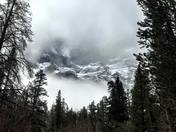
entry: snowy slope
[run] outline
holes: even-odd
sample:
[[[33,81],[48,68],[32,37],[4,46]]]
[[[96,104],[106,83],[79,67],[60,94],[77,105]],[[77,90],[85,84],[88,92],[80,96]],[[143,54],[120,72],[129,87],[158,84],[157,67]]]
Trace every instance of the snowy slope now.
[[[127,58],[117,58],[111,59],[105,63],[98,62],[82,65],[76,64],[71,60],[69,56],[64,55],[63,52],[58,49],[54,47],[52,47],[46,51],[44,51],[41,55],[40,59],[38,61],[38,68],[40,68],[46,71],[47,72],[55,74],[57,77],[62,78],[70,78],[83,80],[98,81],[108,81],[118,76],[120,77],[124,84],[126,88],[131,88],[133,84],[134,79],[134,75],[136,67],[136,63],[132,60]]]

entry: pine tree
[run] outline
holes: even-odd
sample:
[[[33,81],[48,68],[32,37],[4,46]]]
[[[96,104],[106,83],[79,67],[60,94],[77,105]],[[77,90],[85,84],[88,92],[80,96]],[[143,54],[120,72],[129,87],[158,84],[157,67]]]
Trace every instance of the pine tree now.
[[[51,110],[49,112],[48,125],[48,131],[51,132],[55,132],[56,130],[56,118],[55,107],[57,106],[53,105],[52,104]]]
[[[56,113],[55,117],[56,115],[56,127],[57,129],[61,129],[63,127],[64,119],[64,115],[63,110],[62,99],[61,92],[60,89],[56,98],[55,115]]]
[[[66,126],[68,126],[74,128],[77,124],[77,116],[76,112],[73,111],[72,108],[66,112]]]
[[[148,121],[146,121],[145,117],[148,112],[148,107],[149,103],[148,101],[149,93],[149,89],[147,87],[148,83],[147,76],[143,74],[146,74],[144,73],[143,73],[141,68],[139,64],[137,71],[136,70],[135,83],[134,88],[132,92],[132,119],[134,124],[135,132],[143,132],[147,131],[147,128],[146,128]]]
[[[101,101],[97,104],[97,118],[99,125],[99,131],[103,131],[104,132],[108,131],[108,98],[105,96],[104,96]]]
[[[134,125],[135,132],[146,132],[144,131],[153,132],[157,132],[158,130],[157,118],[158,118],[154,110],[156,110],[157,106],[156,103],[156,99],[153,98],[155,100],[151,101],[152,97],[154,97],[154,95],[152,96],[151,92],[151,88],[150,83],[148,78],[148,74],[146,71],[142,70],[141,66],[139,65],[137,70],[136,73],[135,79],[135,83],[134,87],[132,91],[132,121]]]
[[[175,47],[176,39],[176,28],[175,30],[176,22],[176,2],[173,0],[138,0],[138,3],[144,13],[145,17],[144,21],[138,23],[140,27],[138,31],[138,36],[140,39],[139,44],[143,47],[147,49],[147,53],[139,54],[137,57],[137,59],[140,63],[144,67],[150,71],[152,82],[155,89],[158,94],[160,101],[161,111],[161,115],[164,115],[161,120],[167,124],[169,124],[167,128],[162,131],[176,132],[176,107],[172,107],[176,105],[176,88],[175,90],[176,84],[175,82],[176,78],[176,51],[176,45]]]
[[[35,75],[35,79],[33,81],[31,85],[29,85],[29,94],[30,102],[32,109],[31,122],[32,120],[32,132],[41,132],[46,129],[46,125],[47,109],[47,105],[45,100],[42,99],[47,96],[47,93],[44,87],[43,86],[47,84],[46,80],[46,76],[43,71],[44,70],[39,70]]]
[[[109,103],[110,107],[109,105],[109,119],[113,122],[117,123],[121,123],[126,121],[128,120],[128,116],[127,103],[125,92],[121,81],[120,80],[118,76],[115,81],[116,82],[112,81],[108,82],[109,92],[110,92]],[[113,127],[115,127],[114,125]]]
[[[97,110],[97,108],[94,101],[90,103],[92,104],[89,105],[89,112],[90,110],[89,116],[92,127],[92,132],[96,132],[97,118],[97,114],[96,116],[97,112],[96,114]]]
[[[84,107],[80,110],[79,115],[79,120],[87,120],[88,118],[88,112],[86,108]]]

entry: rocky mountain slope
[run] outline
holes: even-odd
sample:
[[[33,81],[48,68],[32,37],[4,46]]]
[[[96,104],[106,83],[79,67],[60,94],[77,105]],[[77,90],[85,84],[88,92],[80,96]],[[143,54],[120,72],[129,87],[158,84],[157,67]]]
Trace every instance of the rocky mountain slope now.
[[[132,60],[127,58],[117,58],[111,59],[106,62],[102,63],[103,62],[96,62],[82,65],[74,63],[69,56],[65,55],[61,49],[60,51],[60,47],[56,46],[52,46],[46,50],[42,52],[37,64],[38,68],[44,69],[46,72],[55,74],[58,78],[68,78],[84,80],[101,81],[108,81],[116,77],[117,76],[119,76],[123,82],[125,86],[125,87],[130,88],[132,87],[134,79],[134,75],[136,67],[136,63]]]

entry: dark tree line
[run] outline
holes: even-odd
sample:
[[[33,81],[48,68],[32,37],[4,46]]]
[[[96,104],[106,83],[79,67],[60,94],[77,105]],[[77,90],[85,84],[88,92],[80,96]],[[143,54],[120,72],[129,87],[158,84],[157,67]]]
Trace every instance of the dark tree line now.
[[[110,95],[109,97],[104,96],[101,101],[97,104],[96,105],[94,101],[90,103],[90,104],[87,108],[83,107],[80,111],[76,112],[71,109],[69,109],[67,104],[65,102],[61,95],[61,91],[59,91],[57,96],[56,98],[56,102],[52,107],[49,113],[49,126],[48,131],[51,132],[60,132],[58,131],[65,132],[108,132],[112,131],[112,132],[125,130],[125,125],[122,124],[127,124],[127,122],[129,118],[127,106],[127,101],[126,94],[123,87],[122,83],[119,79],[118,76],[115,81],[112,81],[108,82],[108,88]]]

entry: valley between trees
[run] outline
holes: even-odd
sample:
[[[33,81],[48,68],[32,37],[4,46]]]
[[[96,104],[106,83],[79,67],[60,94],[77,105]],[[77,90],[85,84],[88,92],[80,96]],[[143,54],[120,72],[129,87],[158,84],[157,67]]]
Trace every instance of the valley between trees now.
[[[44,87],[47,83],[47,77],[43,70],[40,70],[34,73],[31,64],[26,58],[24,53],[27,46],[32,40],[33,33],[31,30],[31,15],[29,2],[25,0],[5,0],[5,2],[0,3],[0,132],[176,132],[176,48],[176,1],[172,0],[137,0],[138,5],[142,9],[144,16],[144,20],[138,23],[139,28],[137,32],[139,46],[143,49],[140,54],[134,54],[138,62],[138,66],[136,72],[134,86],[130,92],[126,92],[121,81],[118,76],[114,80],[107,82],[107,89],[109,92],[109,96],[104,96],[101,101],[97,104],[93,101],[87,106],[78,111],[74,111],[69,107],[64,99],[63,99],[61,91],[57,91],[58,93],[56,100],[51,109],[47,109],[47,101],[43,99],[48,96]],[[22,73],[27,72],[32,79],[27,86],[24,86],[22,81]]]

